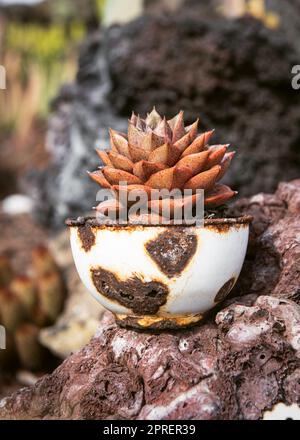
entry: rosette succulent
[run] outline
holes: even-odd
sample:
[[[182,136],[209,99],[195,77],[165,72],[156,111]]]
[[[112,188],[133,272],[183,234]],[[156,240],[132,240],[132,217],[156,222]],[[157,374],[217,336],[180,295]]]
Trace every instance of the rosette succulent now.
[[[174,118],[168,120],[160,115],[155,108],[144,119],[133,113],[128,123],[128,133],[124,134],[111,129],[110,134],[111,150],[96,150],[104,165],[94,172],[89,173],[90,177],[104,188],[112,189],[118,195],[122,194],[126,196],[132,191],[139,192],[148,195],[147,206],[152,217],[156,215],[156,221],[160,221],[164,206],[168,203],[172,215],[177,207],[184,208],[195,204],[198,199],[197,189],[204,189],[204,203],[205,209],[215,208],[222,205],[237,193],[227,186],[219,183],[227,171],[235,152],[228,152],[229,144],[209,145],[213,130],[198,134],[198,120],[189,126],[185,126],[183,110],[179,112]],[[119,198],[100,203],[96,209],[101,213],[106,214],[110,212],[120,213],[124,208]],[[178,189],[182,191],[182,196],[176,199],[155,197],[155,190],[169,190]],[[183,194],[186,189],[190,190],[188,195]]]

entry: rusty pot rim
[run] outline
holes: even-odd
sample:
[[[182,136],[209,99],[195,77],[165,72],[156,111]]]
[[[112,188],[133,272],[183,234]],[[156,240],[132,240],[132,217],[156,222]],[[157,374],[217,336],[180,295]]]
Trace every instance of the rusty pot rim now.
[[[65,220],[65,224],[70,227],[75,227],[87,225],[91,227],[101,229],[105,228],[120,229],[125,229],[148,228],[157,227],[188,228],[192,228],[196,226],[192,224],[154,224],[132,223],[122,223],[120,224],[112,221],[111,223],[99,223],[96,217],[86,216],[87,217],[68,218]],[[250,224],[254,218],[250,215],[244,215],[238,217],[218,218],[214,218],[204,219],[204,226],[225,226],[223,225],[231,226],[245,224]]]

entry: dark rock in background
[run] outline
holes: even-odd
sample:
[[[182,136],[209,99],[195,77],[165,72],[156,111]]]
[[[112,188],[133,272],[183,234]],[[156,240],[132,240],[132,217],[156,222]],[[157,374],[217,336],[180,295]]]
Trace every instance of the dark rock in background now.
[[[216,133],[211,142],[229,142],[238,153],[224,182],[229,184],[243,195],[274,191],[279,181],[297,178],[300,174],[300,94],[291,87],[291,69],[299,60],[292,35],[285,31],[288,17],[297,9],[298,2],[294,0],[293,6],[289,6],[289,14],[283,15],[282,29],[272,30],[265,28],[261,22],[250,17],[234,20],[218,17],[211,6],[211,17],[207,5],[192,6],[195,2],[188,0],[191,9],[183,8],[173,14],[145,16],[122,27],[115,26],[89,37],[82,48],[76,83],[64,88],[54,104],[54,112],[49,124],[48,145],[53,157],[53,166],[37,180],[35,172],[32,186],[36,188],[37,211],[40,218],[49,225],[61,227],[65,217],[81,215],[95,205],[96,185],[87,178],[84,170],[96,168],[98,161],[93,147],[98,139],[104,149],[108,144],[108,126],[124,131],[127,118],[133,109],[144,115],[154,104],[163,113],[173,115],[180,109],[185,110],[187,119],[191,121],[200,115],[201,129],[216,128]],[[290,26],[294,36],[297,32],[297,18]]]
[[[184,13],[169,17],[144,17],[122,28],[110,28],[108,38],[108,52],[109,67],[112,84],[110,100],[122,115],[130,114],[132,108],[143,115],[154,103],[163,114],[172,115],[179,109],[184,109],[190,122],[200,116],[200,127],[204,130],[215,127],[216,131],[213,142],[230,142],[238,154],[228,174],[228,183],[246,196],[261,191],[273,191],[280,180],[298,177],[300,170],[300,130],[299,95],[291,86],[291,67],[298,62],[294,51],[280,32],[266,29],[263,24],[249,17],[236,20],[228,20],[224,18],[203,20],[193,14]]]
[[[202,419],[206,420],[231,419],[260,419],[279,402],[300,405],[300,314],[299,297],[299,265],[300,253],[299,228],[300,200],[300,180],[282,184],[274,195],[260,194],[238,202],[233,209],[236,214],[243,212],[255,215],[245,267],[240,279],[238,292],[241,296],[227,301],[218,313],[214,312],[206,322],[189,330],[157,334],[136,332],[117,327],[111,313],[106,313],[93,340],[81,350],[67,359],[53,374],[44,377],[31,388],[25,388],[0,402],[0,418],[15,419],[30,418],[57,419]],[[285,417],[291,417],[288,412]]]

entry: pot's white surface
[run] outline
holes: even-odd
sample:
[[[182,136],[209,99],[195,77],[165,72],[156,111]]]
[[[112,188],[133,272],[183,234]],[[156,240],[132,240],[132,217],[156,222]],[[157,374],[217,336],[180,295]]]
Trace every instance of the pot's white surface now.
[[[77,269],[83,283],[96,300],[109,310],[117,314],[126,315],[136,315],[131,308],[125,306],[99,291],[93,282],[92,270],[100,268],[110,272],[122,283],[134,277],[144,283],[153,281],[162,283],[167,288],[168,292],[165,303],[159,307],[154,316],[159,317],[178,317],[202,314],[213,307],[228,294],[234,285],[241,271],[247,248],[249,228],[249,221],[232,219],[228,219],[220,223],[212,223],[201,227],[153,226],[134,225],[114,227],[101,225],[89,227],[94,241],[88,250],[83,244],[78,225],[70,226],[72,252]],[[191,253],[176,273],[171,273],[157,261],[149,251],[148,244],[154,242],[165,234],[172,236],[173,232],[179,237],[192,235],[194,245],[192,250],[190,245],[187,252]],[[166,263],[172,266],[175,257],[170,250],[160,246],[154,251],[162,254],[158,256],[164,258]],[[176,264],[180,266],[180,262],[177,257]]]

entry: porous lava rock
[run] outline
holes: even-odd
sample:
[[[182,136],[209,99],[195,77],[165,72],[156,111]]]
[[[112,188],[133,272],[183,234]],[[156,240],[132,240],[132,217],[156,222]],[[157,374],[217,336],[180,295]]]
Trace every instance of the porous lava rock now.
[[[259,419],[278,402],[300,404],[300,340],[299,271],[300,244],[299,239],[300,179],[287,183],[281,183],[274,195],[261,194],[238,202],[233,209],[236,214],[246,213],[254,216],[248,253],[244,270],[234,294],[239,296],[229,299],[202,324],[186,330],[159,333],[139,332],[118,327],[110,313],[106,312],[94,337],[84,348],[72,355],[51,374],[42,378],[32,387],[23,389],[0,401],[0,419],[32,418],[37,419],[200,419],[206,420],[231,419]]]
[[[54,373],[39,380],[35,386],[23,389],[0,402],[0,417],[12,419],[28,418],[91,419],[200,419],[208,420],[229,419],[258,419],[279,400],[294,404],[299,398],[300,363],[299,359],[300,341],[300,307],[291,301],[269,296],[256,297],[251,295],[234,302],[217,314],[215,320],[190,330],[155,335],[118,328],[110,312],[106,314],[94,338],[87,346],[67,359]]]

